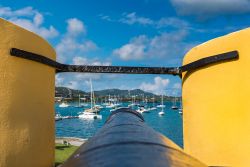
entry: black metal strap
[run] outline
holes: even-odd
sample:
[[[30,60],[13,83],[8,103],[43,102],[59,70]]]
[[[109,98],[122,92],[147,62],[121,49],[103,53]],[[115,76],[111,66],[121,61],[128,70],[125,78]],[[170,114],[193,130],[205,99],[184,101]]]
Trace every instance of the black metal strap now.
[[[180,69],[182,72],[194,70],[202,67],[210,65],[224,61],[226,61],[236,59],[239,57],[237,51],[230,51],[232,52],[228,52],[212,56],[204,58],[198,60],[188,64],[181,67],[180,68]]]
[[[168,74],[177,75],[180,73],[179,72],[178,68],[170,67],[141,67],[121,66],[99,66],[79,65],[68,65],[59,63],[44,56],[37,54],[29,52],[15,48],[10,49],[10,55],[23,58],[41,63],[49,66],[54,68],[59,72],[75,72],[96,73],[116,73],[137,74]]]
[[[15,48],[10,49],[10,55],[30,60],[41,63],[47,65],[56,69],[56,72],[74,72],[97,73],[113,73],[136,74],[162,74],[181,75],[182,73],[183,72],[197,69],[205,66],[210,65],[221,62],[233,60],[238,58],[239,56],[237,51],[233,51],[204,58],[188,64],[181,67],[143,67],[121,66],[102,66],[80,65],[70,65],[59,63],[44,56],[26,51]]]

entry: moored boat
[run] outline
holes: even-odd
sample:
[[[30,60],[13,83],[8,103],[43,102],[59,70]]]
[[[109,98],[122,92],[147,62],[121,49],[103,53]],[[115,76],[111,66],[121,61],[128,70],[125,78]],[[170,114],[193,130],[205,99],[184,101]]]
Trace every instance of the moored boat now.
[[[100,115],[98,114],[100,110],[100,108],[98,108],[95,104],[94,94],[92,84],[91,78],[90,80],[91,96],[91,108],[83,110],[85,111],[79,115],[79,118],[88,119],[102,119],[102,115]]]
[[[65,103],[67,102],[62,102],[59,106],[60,108],[64,108],[69,107],[69,104]]]
[[[161,99],[161,104],[156,106],[158,108],[165,108],[165,105],[163,103],[163,93]]]

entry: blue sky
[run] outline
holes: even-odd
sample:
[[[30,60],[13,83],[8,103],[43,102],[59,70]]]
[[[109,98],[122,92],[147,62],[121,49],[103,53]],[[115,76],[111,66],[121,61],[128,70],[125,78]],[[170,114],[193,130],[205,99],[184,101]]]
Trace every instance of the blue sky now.
[[[181,65],[183,57],[188,50],[194,46],[211,39],[228,33],[248,27],[250,24],[250,0],[128,0],[124,1],[120,0],[89,0],[55,1],[48,0],[38,1],[17,1],[2,0],[0,4],[0,17],[4,18],[40,35],[47,39],[57,51],[57,60],[64,63],[73,64],[108,65],[117,65],[160,66],[177,66]],[[158,94],[177,95],[181,95],[181,80],[177,77],[162,75],[128,75],[100,74],[76,74],[64,73],[56,76],[56,86],[67,86],[76,89],[89,90],[89,78],[92,78],[96,90],[112,88],[127,89],[133,89],[138,88]]]

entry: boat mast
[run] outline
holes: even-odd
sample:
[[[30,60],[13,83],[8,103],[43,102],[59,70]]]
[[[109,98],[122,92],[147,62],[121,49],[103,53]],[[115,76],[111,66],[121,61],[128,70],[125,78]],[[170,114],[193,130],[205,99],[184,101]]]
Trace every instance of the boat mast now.
[[[155,107],[155,96],[153,94],[153,107]]]
[[[177,99],[175,95],[174,100],[174,105],[177,106],[177,105],[176,102],[177,104]]]
[[[90,82],[91,94],[91,108],[93,111],[93,95],[92,84],[92,80],[90,78]]]
[[[95,100],[93,88],[92,84],[92,80],[91,82],[91,86],[92,96],[93,105],[91,106],[93,107],[92,110],[93,111],[97,114],[97,112],[95,104]]]
[[[162,98],[161,101],[163,107],[163,93],[162,95]]]
[[[79,102],[78,106],[80,107],[80,92],[79,95]]]
[[[111,104],[111,97],[109,93],[109,97],[108,102],[110,106]]]
[[[161,112],[163,112],[163,93],[162,96],[162,103]]]

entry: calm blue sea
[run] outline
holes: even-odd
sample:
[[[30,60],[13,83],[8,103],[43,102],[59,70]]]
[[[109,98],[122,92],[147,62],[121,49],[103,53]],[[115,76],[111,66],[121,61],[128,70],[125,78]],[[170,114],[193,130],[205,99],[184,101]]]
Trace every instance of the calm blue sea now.
[[[146,123],[157,131],[168,137],[181,147],[183,147],[183,137],[182,120],[182,116],[177,111],[171,110],[172,103],[166,101],[165,114],[163,117],[158,115],[159,110],[152,111],[148,113],[143,114]],[[102,116],[102,120],[93,120],[71,119],[67,119],[56,122],[56,137],[72,137],[89,138],[93,136],[97,130],[101,128],[104,125],[105,121],[110,114],[109,109],[103,109],[100,113]],[[61,108],[56,103],[55,108],[56,112],[61,114],[63,116],[71,115],[74,116],[79,114],[76,114],[84,109],[82,108],[77,108],[73,107]],[[123,105],[126,106],[126,104]],[[70,104],[73,105],[75,104]]]

